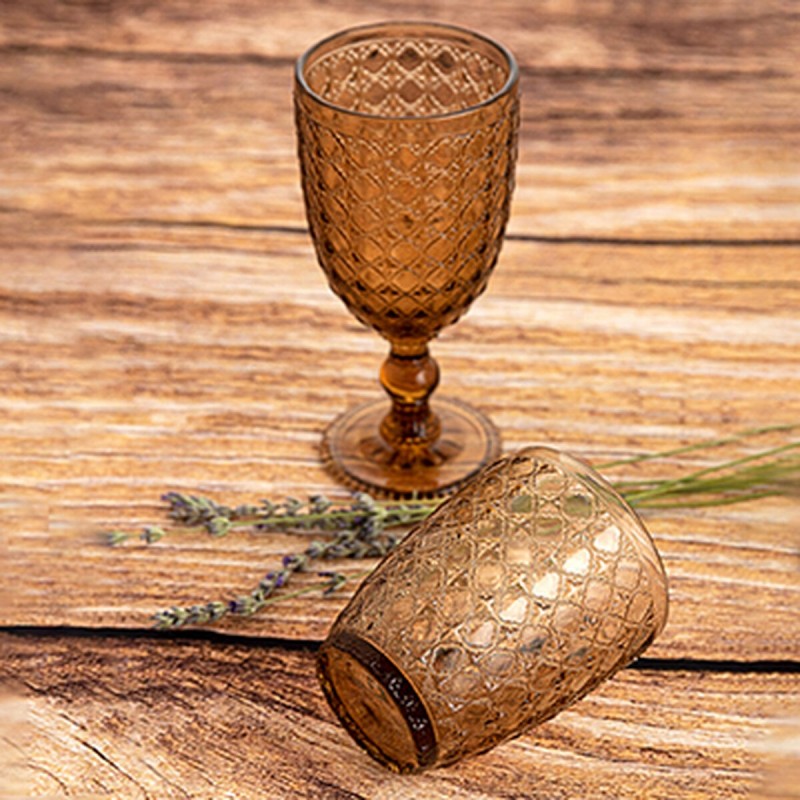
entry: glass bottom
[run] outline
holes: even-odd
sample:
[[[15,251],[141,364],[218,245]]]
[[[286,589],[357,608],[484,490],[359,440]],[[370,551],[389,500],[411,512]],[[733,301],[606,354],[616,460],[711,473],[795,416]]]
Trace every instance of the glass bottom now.
[[[437,753],[436,733],[427,708],[414,687],[388,657],[368,641],[356,635],[344,631],[324,644],[318,655],[318,675],[326,698],[344,726],[356,742],[374,758],[392,771],[404,773],[416,772],[435,764]]]
[[[475,408],[452,398],[437,397],[432,406],[441,423],[441,433],[434,445],[408,446],[414,458],[410,462],[407,451],[400,460],[397,453],[386,444],[379,432],[380,425],[389,410],[389,402],[381,399],[349,409],[333,421],[325,432],[322,445],[323,458],[327,466],[339,480],[352,488],[366,491],[375,496],[407,497],[414,495],[421,497],[446,494],[455,490],[487,464],[499,456],[501,451],[500,434],[492,422]]]

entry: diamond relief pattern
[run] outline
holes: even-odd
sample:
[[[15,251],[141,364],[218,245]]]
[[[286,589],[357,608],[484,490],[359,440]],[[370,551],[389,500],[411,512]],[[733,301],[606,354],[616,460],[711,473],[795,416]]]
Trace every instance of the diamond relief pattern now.
[[[333,627],[331,641],[342,628],[368,639],[400,666],[427,705],[441,749],[436,763],[449,763],[469,753],[479,752],[554,715],[635,657],[666,622],[666,590],[661,562],[640,522],[615,494],[597,492],[591,472],[578,462],[542,448],[533,448],[502,460],[471,483],[409,536],[368,580]]]
[[[393,40],[356,44],[333,51],[309,67],[305,78],[314,92],[332,105],[370,117],[339,112],[300,91],[296,95],[298,142],[307,215],[320,262],[332,288],[359,319],[391,339],[430,338],[457,319],[485,287],[498,256],[512,193],[518,119],[517,97],[514,91],[489,106],[465,111],[503,88],[508,70],[473,49],[450,42]],[[463,110],[464,117],[434,117]]]
[[[437,41],[433,38],[408,40],[399,37],[370,41],[337,49],[316,61],[306,72],[306,80],[313,91],[335,105],[366,113],[391,117],[409,116],[422,117],[462,110],[478,103],[500,90],[507,76],[506,69],[472,47],[460,46],[454,41]]]

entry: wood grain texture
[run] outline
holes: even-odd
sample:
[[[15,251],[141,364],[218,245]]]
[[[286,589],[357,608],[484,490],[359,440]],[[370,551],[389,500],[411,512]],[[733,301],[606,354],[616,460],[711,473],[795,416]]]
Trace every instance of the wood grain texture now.
[[[16,682],[15,704],[25,706],[29,722],[13,744],[18,782],[27,781],[34,794],[160,798],[295,798],[462,798],[547,799],[583,797],[680,800],[701,797],[743,798],[761,780],[766,735],[791,729],[784,710],[800,689],[799,675],[673,672],[628,669],[579,704],[525,736],[457,766],[413,777],[390,775],[357,749],[322,700],[313,672],[312,652],[203,642],[107,639],[22,638],[3,636],[0,670]]]
[[[7,334],[0,374],[6,388],[0,437],[2,483],[28,505],[29,522],[4,526],[17,586],[2,612],[6,623],[147,626],[150,614],[171,603],[228,598],[249,588],[286,553],[304,548],[307,536],[244,536],[213,541],[199,534],[182,534],[151,548],[110,549],[101,542],[101,530],[161,522],[158,498],[167,489],[205,492],[225,502],[338,490],[319,465],[317,447],[324,424],[346,405],[374,396],[384,347],[377,337],[355,324],[328,290],[304,234],[197,231],[160,228],[143,232],[134,250],[106,240],[121,233],[115,228],[82,247],[40,240],[5,250],[17,268],[0,274],[0,321]],[[795,317],[800,284],[791,277],[792,247],[699,247],[546,244],[509,240],[490,289],[463,322],[444,334],[434,347],[443,368],[443,389],[487,409],[501,427],[507,448],[545,440],[594,460],[683,443],[763,423],[800,420],[800,328]],[[669,627],[655,648],[659,655],[719,658],[790,658],[800,652],[797,503],[785,499],[717,510],[651,513],[648,518],[671,575],[673,600]],[[255,634],[321,639],[348,593],[339,599],[297,598],[234,627]],[[724,450],[693,461],[674,460],[661,470],[665,476],[733,453]],[[761,447],[784,440],[763,438]]]
[[[12,682],[0,688],[0,797],[77,797],[552,798],[729,798],[760,785],[764,797],[791,797],[800,779],[792,767],[798,730],[776,719],[797,701],[800,648],[800,507],[795,496],[724,508],[647,514],[671,580],[669,627],[647,655],[665,660],[658,669],[630,670],[531,735],[458,767],[413,779],[393,779],[358,754],[320,699],[306,645],[320,640],[353,587],[330,599],[308,594],[223,626],[239,643],[136,638],[152,612],[170,604],[228,598],[248,589],[286,553],[304,547],[306,535],[237,535],[214,541],[198,533],[177,533],[152,546],[106,547],[101,532],[161,522],[160,494],[169,489],[202,492],[226,502],[322,492],[344,496],[320,465],[317,448],[324,425],[349,404],[375,396],[384,343],[354,322],[324,283],[305,229],[293,133],[291,83],[294,57],[318,38],[346,25],[399,17],[454,20],[498,38],[516,51],[522,69],[523,117],[518,184],[508,239],[489,289],[463,321],[443,333],[433,348],[442,368],[442,391],[481,406],[501,428],[506,449],[544,441],[594,461],[681,445],[761,425],[800,422],[800,17],[789,2],[583,0],[460,2],[198,0],[69,2],[7,0],[0,5],[0,611],[0,626],[63,626],[62,635],[1,636],[0,669]],[[607,476],[668,475],[788,440],[778,433],[748,444]],[[76,628],[116,630],[108,640],[79,634]]]
[[[800,23],[784,2],[728,3],[701,10],[688,3],[503,2],[488,15],[482,3],[314,3],[237,2],[212,9],[203,4],[113,3],[79,5],[13,2],[5,4],[0,35],[0,122],[4,130],[0,156],[5,168],[3,205],[17,227],[45,214],[58,226],[77,219],[244,225],[303,225],[290,97],[293,59],[321,36],[349,24],[399,16],[457,20],[503,39],[518,55],[522,69],[523,117],[519,178],[510,230],[543,236],[622,236],[644,238],[800,238],[800,179],[795,153],[800,145],[797,43]]]

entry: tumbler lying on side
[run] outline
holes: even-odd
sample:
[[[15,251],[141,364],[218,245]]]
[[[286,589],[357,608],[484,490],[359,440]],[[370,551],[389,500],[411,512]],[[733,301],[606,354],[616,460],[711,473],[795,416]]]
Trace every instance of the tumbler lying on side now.
[[[547,448],[535,447],[504,457],[487,467],[416,529],[371,574],[335,622],[319,654],[319,676],[328,701],[356,742],[385,766],[402,773],[448,764],[488,749],[556,715],[638,656],[665,627],[668,602],[666,576],[657,549],[637,515],[602,477],[580,460]]]

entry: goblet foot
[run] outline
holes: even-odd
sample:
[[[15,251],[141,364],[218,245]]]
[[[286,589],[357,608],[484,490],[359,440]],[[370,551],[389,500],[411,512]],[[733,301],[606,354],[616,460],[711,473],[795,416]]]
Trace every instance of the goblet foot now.
[[[350,409],[335,419],[326,430],[322,445],[323,459],[330,470],[345,484],[377,496],[407,497],[415,494],[420,497],[447,494],[460,486],[489,462],[498,457],[501,451],[500,434],[492,422],[478,410],[456,399],[437,397],[433,407],[441,425],[441,434],[433,444],[409,443],[400,450],[391,449],[378,433],[382,421],[387,414],[388,404],[385,400],[373,401]]]

